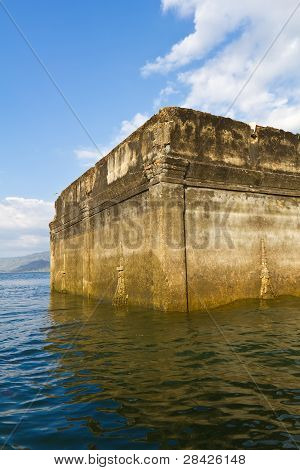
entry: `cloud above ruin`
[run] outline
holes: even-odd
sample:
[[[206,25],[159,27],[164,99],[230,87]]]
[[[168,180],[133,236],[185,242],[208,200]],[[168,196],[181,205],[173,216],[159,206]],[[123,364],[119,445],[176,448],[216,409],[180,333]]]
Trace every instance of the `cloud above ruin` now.
[[[182,106],[196,108],[216,114],[226,115],[246,121],[255,121],[264,125],[270,125],[298,132],[300,128],[300,70],[299,66],[300,44],[300,8],[296,9],[297,2],[293,0],[266,0],[262,2],[257,0],[176,0],[161,0],[163,13],[172,12],[180,18],[193,18],[193,30],[162,55],[153,59],[143,66],[142,73],[145,77],[158,73],[166,76],[166,80],[172,79],[183,98],[177,104]]]
[[[87,168],[94,164],[101,158],[104,156],[117,145],[121,142],[145,122],[150,117],[146,114],[143,114],[138,112],[129,120],[124,120],[122,121],[118,130],[114,136],[108,144],[104,145],[99,144],[100,155],[98,150],[90,147],[80,147],[75,149],[74,153],[76,157],[80,162],[82,167]]]
[[[18,197],[7,197],[0,201],[0,257],[13,256],[20,256],[25,254],[47,250],[49,249],[49,230],[48,225],[54,214],[54,203],[38,199]]]

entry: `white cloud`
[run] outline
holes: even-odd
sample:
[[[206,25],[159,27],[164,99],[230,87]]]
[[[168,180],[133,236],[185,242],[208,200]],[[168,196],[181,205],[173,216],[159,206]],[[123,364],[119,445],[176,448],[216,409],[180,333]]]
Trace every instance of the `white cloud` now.
[[[80,149],[75,149],[74,152],[77,158],[85,160],[86,159],[99,159],[100,157],[99,152],[95,150],[87,149],[82,148],[84,149],[78,148]]]
[[[17,197],[7,197],[0,202],[0,257],[25,255],[37,251],[47,250],[49,247],[49,230],[48,225],[54,215],[54,205],[52,202],[36,199]]]
[[[148,115],[139,113],[136,113],[132,119],[130,120],[123,120],[121,123],[120,129],[113,141],[115,145],[116,145],[126,138],[129,135],[133,132],[139,127],[144,124],[147,119],[149,119]]]
[[[103,146],[98,146],[101,152],[100,156],[98,151],[91,148],[86,148],[82,147],[74,150],[74,153],[77,159],[81,161],[81,167],[89,167],[97,162],[100,158],[104,156],[108,153],[117,145],[144,123],[148,119],[149,119],[148,115],[140,113],[136,113],[131,120],[123,120],[118,130],[115,135],[107,145]]]
[[[194,31],[172,46],[171,50],[163,56],[157,58],[143,67],[142,72],[145,76],[155,72],[168,74],[175,70],[179,71],[177,78],[178,84],[185,92],[185,98],[179,105],[197,108],[217,114],[226,114],[237,95],[242,88],[291,13],[296,5],[295,0],[265,0],[263,3],[259,0],[181,0],[162,0],[163,11],[172,9],[180,16],[193,15]],[[299,65],[300,43],[300,8],[293,17],[265,58],[233,106],[229,114],[236,118],[285,128],[294,131],[300,131],[300,69]]]
[[[160,90],[159,96],[154,101],[154,109],[156,110],[167,103],[170,96],[172,95],[176,95],[180,92],[174,87],[174,84],[170,83],[168,83],[167,86]]]
[[[20,256],[24,256],[28,254],[31,254],[49,250],[49,236],[27,235],[21,235],[19,236],[15,236],[15,238],[6,239],[0,238],[2,245],[0,252],[1,257]]]
[[[109,148],[102,148],[98,150],[88,147],[89,148],[81,147],[74,150],[74,153],[76,157],[80,162],[80,166],[83,168],[88,168],[92,166],[93,165],[105,155],[109,152]]]

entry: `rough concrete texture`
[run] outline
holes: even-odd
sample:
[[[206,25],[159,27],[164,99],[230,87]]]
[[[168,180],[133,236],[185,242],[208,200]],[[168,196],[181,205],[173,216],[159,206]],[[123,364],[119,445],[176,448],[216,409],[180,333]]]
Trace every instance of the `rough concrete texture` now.
[[[300,295],[300,237],[299,233],[300,213],[300,142],[298,136],[281,130],[257,126],[254,131],[247,124],[193,110],[180,108],[164,108],[62,192],[56,202],[56,217],[50,224],[51,236],[51,286],[53,290],[95,297],[120,307],[130,305],[173,311],[203,310],[241,298],[258,298],[265,299],[281,295]]]

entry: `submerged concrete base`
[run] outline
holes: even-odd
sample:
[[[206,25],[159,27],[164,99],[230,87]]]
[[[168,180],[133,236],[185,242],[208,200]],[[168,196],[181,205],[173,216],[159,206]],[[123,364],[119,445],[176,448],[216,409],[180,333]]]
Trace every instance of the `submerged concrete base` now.
[[[300,221],[300,153],[298,136],[271,128],[257,127],[255,132],[246,124],[196,111],[178,108],[164,108],[65,190],[56,201],[56,216],[51,225],[51,286],[53,290],[95,297],[119,306],[130,305],[173,311],[203,310],[243,298],[270,298],[282,295],[300,295],[299,225]]]

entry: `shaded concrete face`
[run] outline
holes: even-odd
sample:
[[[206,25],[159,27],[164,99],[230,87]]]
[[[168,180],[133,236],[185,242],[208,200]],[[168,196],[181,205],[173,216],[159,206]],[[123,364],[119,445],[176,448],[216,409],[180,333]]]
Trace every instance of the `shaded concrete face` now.
[[[56,217],[50,225],[51,235],[51,286],[54,290],[89,296],[113,303],[117,306],[133,305],[173,311],[201,310],[243,298],[268,298],[285,294],[300,295],[299,261],[297,255],[300,242],[299,229],[299,159],[300,153],[298,136],[280,130],[258,127],[254,131],[246,124],[196,111],[177,108],[165,108],[147,122],[80,178],[66,188],[56,202]]]
[[[299,227],[300,215],[300,208],[297,200],[289,197],[245,193],[234,191],[186,188],[186,232],[188,292],[190,310],[199,310],[219,304],[225,304],[237,299],[250,298],[269,298],[287,294],[300,295],[300,264],[296,257],[300,247]]]

